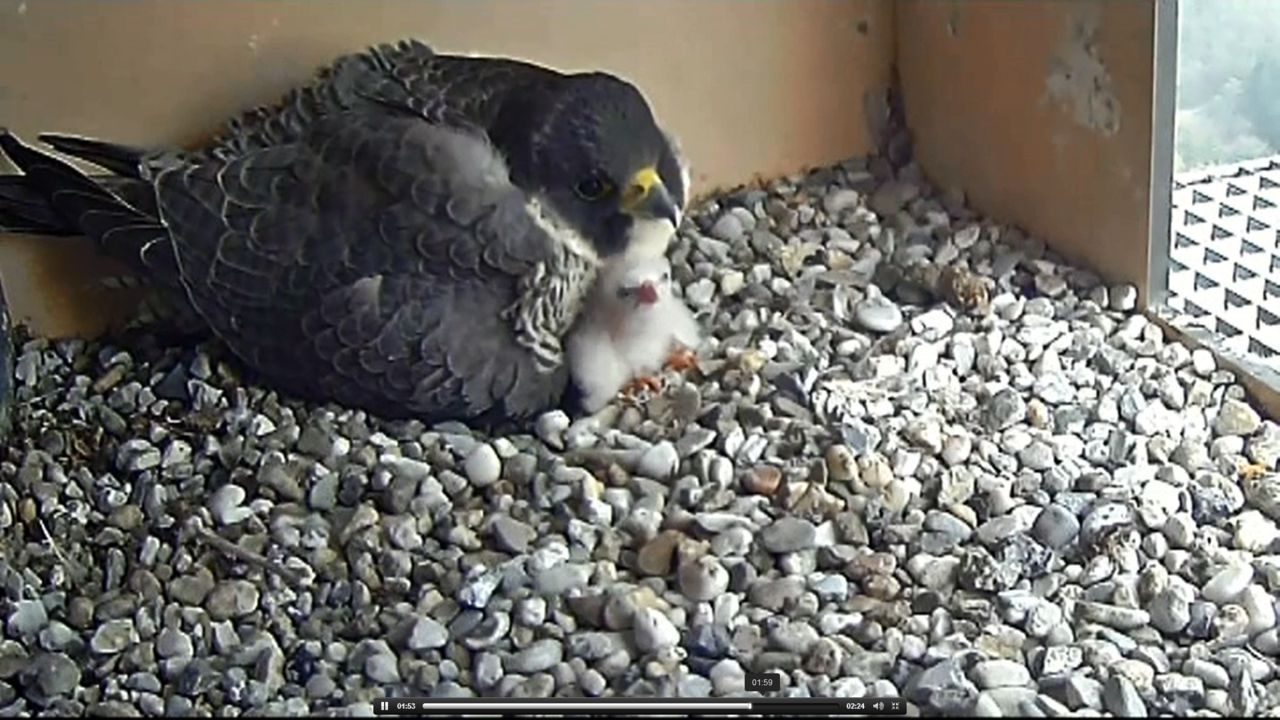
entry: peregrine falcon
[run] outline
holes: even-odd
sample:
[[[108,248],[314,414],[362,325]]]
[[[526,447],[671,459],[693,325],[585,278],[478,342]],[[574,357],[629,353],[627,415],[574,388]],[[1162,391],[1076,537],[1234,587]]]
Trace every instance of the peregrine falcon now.
[[[0,130],[0,147],[23,173],[0,178],[0,228],[57,234],[84,234],[164,288],[202,320],[250,369],[271,385],[305,398],[360,407],[383,417],[492,423],[522,421],[560,404],[569,377],[562,344],[600,270],[621,262],[663,256],[687,202],[689,175],[676,143],[658,124],[637,87],[606,72],[566,74],[515,59],[438,54],[415,40],[341,57],[273,107],[253,110],[232,121],[208,144],[195,150],[143,149],[69,136],[40,135],[51,148],[100,166],[111,174],[90,177]]]
[[[585,413],[596,413],[621,391],[625,394],[644,386],[655,386],[657,381],[649,375],[665,365],[678,366],[687,364],[691,353],[700,343],[701,332],[693,313],[673,294],[669,263],[665,257],[639,259],[612,266],[600,275],[595,289],[569,336],[567,346],[572,382],[567,396]]]

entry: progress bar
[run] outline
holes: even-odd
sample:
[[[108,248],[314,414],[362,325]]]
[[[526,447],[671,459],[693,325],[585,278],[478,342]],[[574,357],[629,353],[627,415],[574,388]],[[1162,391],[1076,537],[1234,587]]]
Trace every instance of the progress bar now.
[[[728,715],[753,714],[776,715],[907,715],[907,702],[901,698],[867,698],[845,699],[817,698],[746,698],[736,699],[666,698],[567,699],[563,698],[535,699],[508,698],[444,699],[422,698],[385,698],[374,701],[375,715],[492,714],[527,714],[578,713],[615,714]]]

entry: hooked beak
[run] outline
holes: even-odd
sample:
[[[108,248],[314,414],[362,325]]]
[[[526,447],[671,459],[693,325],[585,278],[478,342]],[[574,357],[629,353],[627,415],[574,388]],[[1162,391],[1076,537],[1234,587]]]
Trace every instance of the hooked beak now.
[[[656,303],[658,296],[657,290],[653,282],[649,281],[645,281],[636,289],[636,297],[638,302],[643,305],[647,305]]]
[[[623,212],[637,218],[669,220],[675,228],[680,225],[680,210],[676,205],[654,167],[650,166],[642,169],[631,178],[623,191],[620,207]]]

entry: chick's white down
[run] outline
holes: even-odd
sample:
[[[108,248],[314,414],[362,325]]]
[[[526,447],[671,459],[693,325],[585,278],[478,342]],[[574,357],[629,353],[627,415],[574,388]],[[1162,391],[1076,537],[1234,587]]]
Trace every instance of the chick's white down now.
[[[692,313],[673,292],[670,263],[663,257],[628,260],[605,271],[598,279],[585,308],[568,340],[568,357],[573,379],[581,390],[583,408],[592,414],[605,406],[634,377],[659,372],[672,349],[683,348],[695,350],[701,342],[701,331]]]

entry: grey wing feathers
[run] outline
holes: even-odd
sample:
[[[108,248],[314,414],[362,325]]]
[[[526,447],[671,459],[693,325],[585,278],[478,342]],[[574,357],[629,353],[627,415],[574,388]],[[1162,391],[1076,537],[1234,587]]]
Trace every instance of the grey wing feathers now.
[[[253,109],[229,121],[207,149],[207,157],[229,159],[248,151],[296,141],[314,121],[327,114],[346,111],[361,105],[365,93],[393,80],[398,72],[412,72],[431,62],[435,55],[430,47],[418,41],[410,40],[395,44],[380,44],[363,52],[344,55],[318,71],[312,82],[292,90],[277,104]]]
[[[518,346],[500,313],[515,300],[517,278],[554,253],[554,243],[528,215],[523,194],[505,179],[501,163],[478,138],[406,118],[351,112],[319,119],[299,141],[160,174],[157,184],[161,212],[173,234],[183,277],[193,302],[233,349],[285,387],[395,414],[399,408],[423,414],[479,416],[490,409],[512,415],[554,403],[566,378],[538,373],[528,352]]]
[[[296,141],[318,118],[379,103],[403,108],[435,124],[458,128],[487,126],[497,111],[498,101],[514,86],[528,84],[532,78],[551,80],[562,76],[556,72],[519,61],[436,54],[428,45],[414,39],[384,44],[341,57],[319,71],[311,83],[290,91],[277,105],[254,109],[230,121],[205,152],[207,157],[228,159],[246,151]]]

